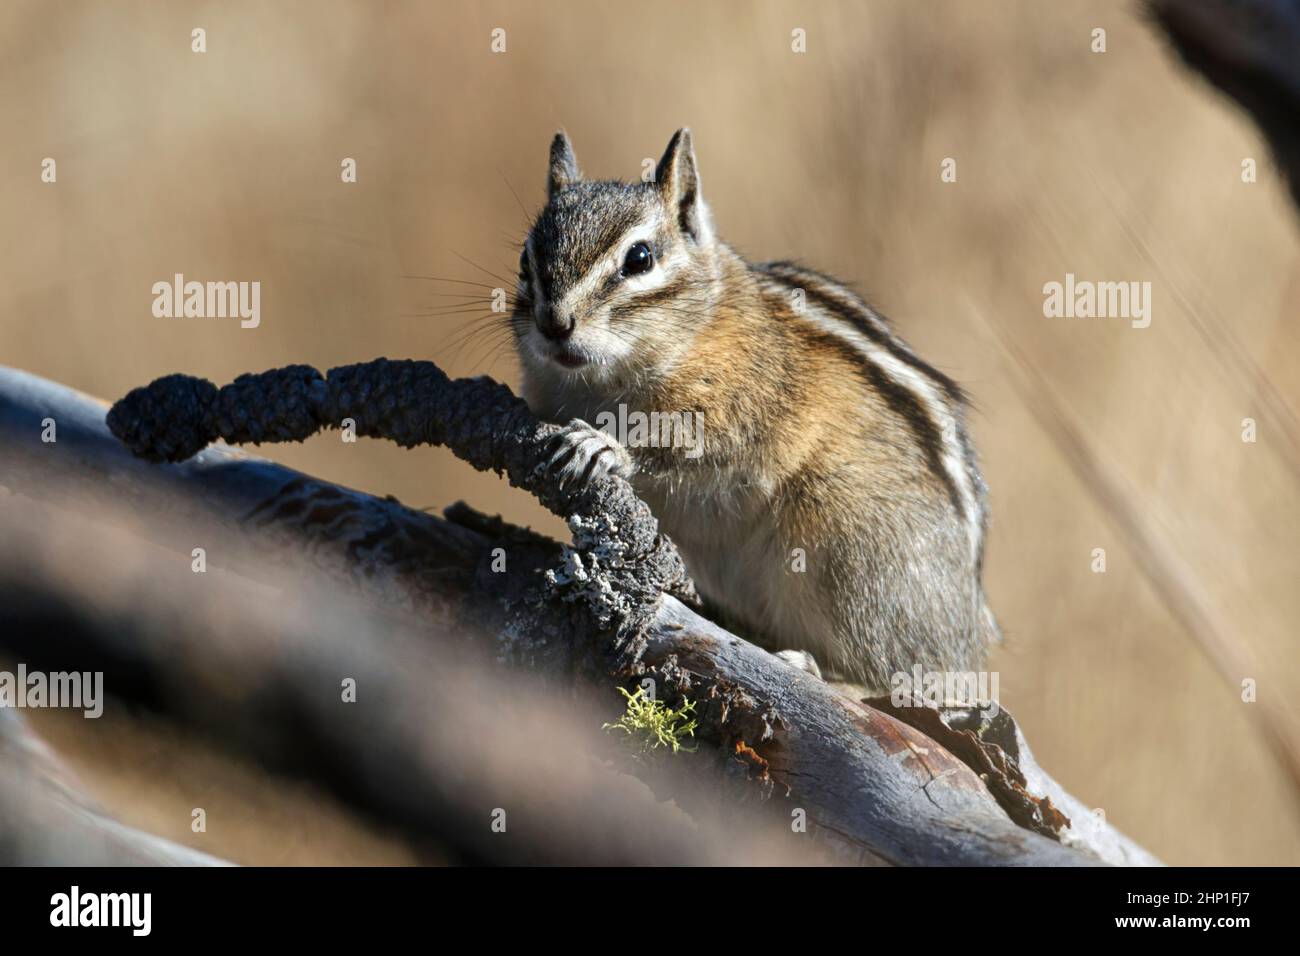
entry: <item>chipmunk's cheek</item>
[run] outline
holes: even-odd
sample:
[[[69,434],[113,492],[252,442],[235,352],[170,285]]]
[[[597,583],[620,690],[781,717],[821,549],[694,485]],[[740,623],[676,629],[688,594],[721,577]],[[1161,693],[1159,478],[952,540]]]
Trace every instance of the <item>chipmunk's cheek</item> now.
[[[592,364],[607,368],[617,365],[626,359],[630,351],[629,345],[617,336],[609,333],[603,333],[598,336],[593,336],[587,345],[584,351],[592,359]]]

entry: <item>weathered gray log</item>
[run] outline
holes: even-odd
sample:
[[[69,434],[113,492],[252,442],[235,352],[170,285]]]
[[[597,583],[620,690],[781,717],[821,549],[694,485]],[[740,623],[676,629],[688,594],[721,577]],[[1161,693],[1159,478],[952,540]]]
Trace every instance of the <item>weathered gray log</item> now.
[[[564,512],[579,535],[578,548],[563,552],[554,543],[459,507],[446,521],[304,476],[217,445],[180,464],[148,466],[128,455],[106,434],[102,405],[21,372],[2,371],[0,380],[0,483],[35,498],[47,496],[55,475],[89,475],[120,504],[172,514],[199,509],[248,534],[274,534],[333,574],[345,573],[360,593],[401,600],[444,628],[469,623],[496,638],[502,657],[555,672],[623,679],[651,676],[667,700],[683,694],[702,702],[699,736],[774,806],[805,810],[815,835],[841,859],[916,864],[1020,864],[1151,863],[1152,857],[1106,826],[1104,842],[1074,828],[1062,835],[1075,849],[1015,824],[974,771],[928,736],[809,677],[711,623],[668,596],[644,604],[645,580],[635,587],[632,606],[643,616],[616,655],[609,652],[624,604],[611,603],[602,561],[591,562],[591,541],[607,544],[612,530],[599,513],[583,513],[583,505],[600,507],[605,495],[628,495],[622,482],[605,482],[614,489],[555,489],[542,498]],[[516,425],[512,438],[496,431],[490,441],[471,428],[462,433],[491,456],[517,458],[511,477],[534,482],[547,434],[515,409],[509,413]],[[555,569],[562,560],[582,567],[586,577],[581,587],[556,587]],[[511,574],[490,573],[491,550],[502,545],[510,552]],[[630,530],[644,544],[638,554],[664,554],[650,526]],[[40,421],[57,421],[58,445],[40,444]],[[634,559],[619,566],[620,580],[634,579],[639,570]]]

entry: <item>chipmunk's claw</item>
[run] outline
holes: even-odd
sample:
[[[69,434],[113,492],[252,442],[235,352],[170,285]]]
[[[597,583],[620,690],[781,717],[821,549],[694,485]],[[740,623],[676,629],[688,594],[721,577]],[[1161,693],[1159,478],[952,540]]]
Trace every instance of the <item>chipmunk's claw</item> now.
[[[574,419],[550,440],[547,451],[551,453],[545,465],[546,471],[558,476],[561,488],[576,480],[584,482],[607,475],[629,476],[636,470],[629,452],[611,436],[579,419]]]

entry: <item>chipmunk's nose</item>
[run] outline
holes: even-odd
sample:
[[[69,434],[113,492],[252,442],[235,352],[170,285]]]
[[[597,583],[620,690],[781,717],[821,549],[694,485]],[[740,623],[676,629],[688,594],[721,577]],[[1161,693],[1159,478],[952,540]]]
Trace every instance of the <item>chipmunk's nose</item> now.
[[[576,326],[576,316],[570,312],[565,319],[561,319],[551,307],[547,306],[542,312],[536,323],[539,330],[547,339],[554,341],[563,341],[568,339],[572,334]]]

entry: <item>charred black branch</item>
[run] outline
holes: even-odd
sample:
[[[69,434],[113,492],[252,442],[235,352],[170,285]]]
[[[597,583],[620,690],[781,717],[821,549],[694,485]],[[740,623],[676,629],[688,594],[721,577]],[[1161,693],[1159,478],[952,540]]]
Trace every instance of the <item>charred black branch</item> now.
[[[311,366],[299,365],[242,376],[223,388],[191,375],[169,375],[131,392],[111,408],[106,421],[111,431],[138,456],[157,462],[189,459],[218,438],[233,443],[302,441],[322,429],[352,424],[358,435],[392,440],[401,446],[442,445],[476,468],[504,474],[511,484],[533,494],[546,508],[569,521],[576,549],[551,579],[568,601],[579,595],[594,628],[612,633],[611,649],[620,665],[633,666],[644,646],[643,632],[664,592],[691,600],[694,592],[678,553],[626,481],[613,477],[566,485],[543,466],[560,427],[540,421],[509,388],[484,377],[452,380],[431,362],[382,359],[335,368],[323,376]]]

